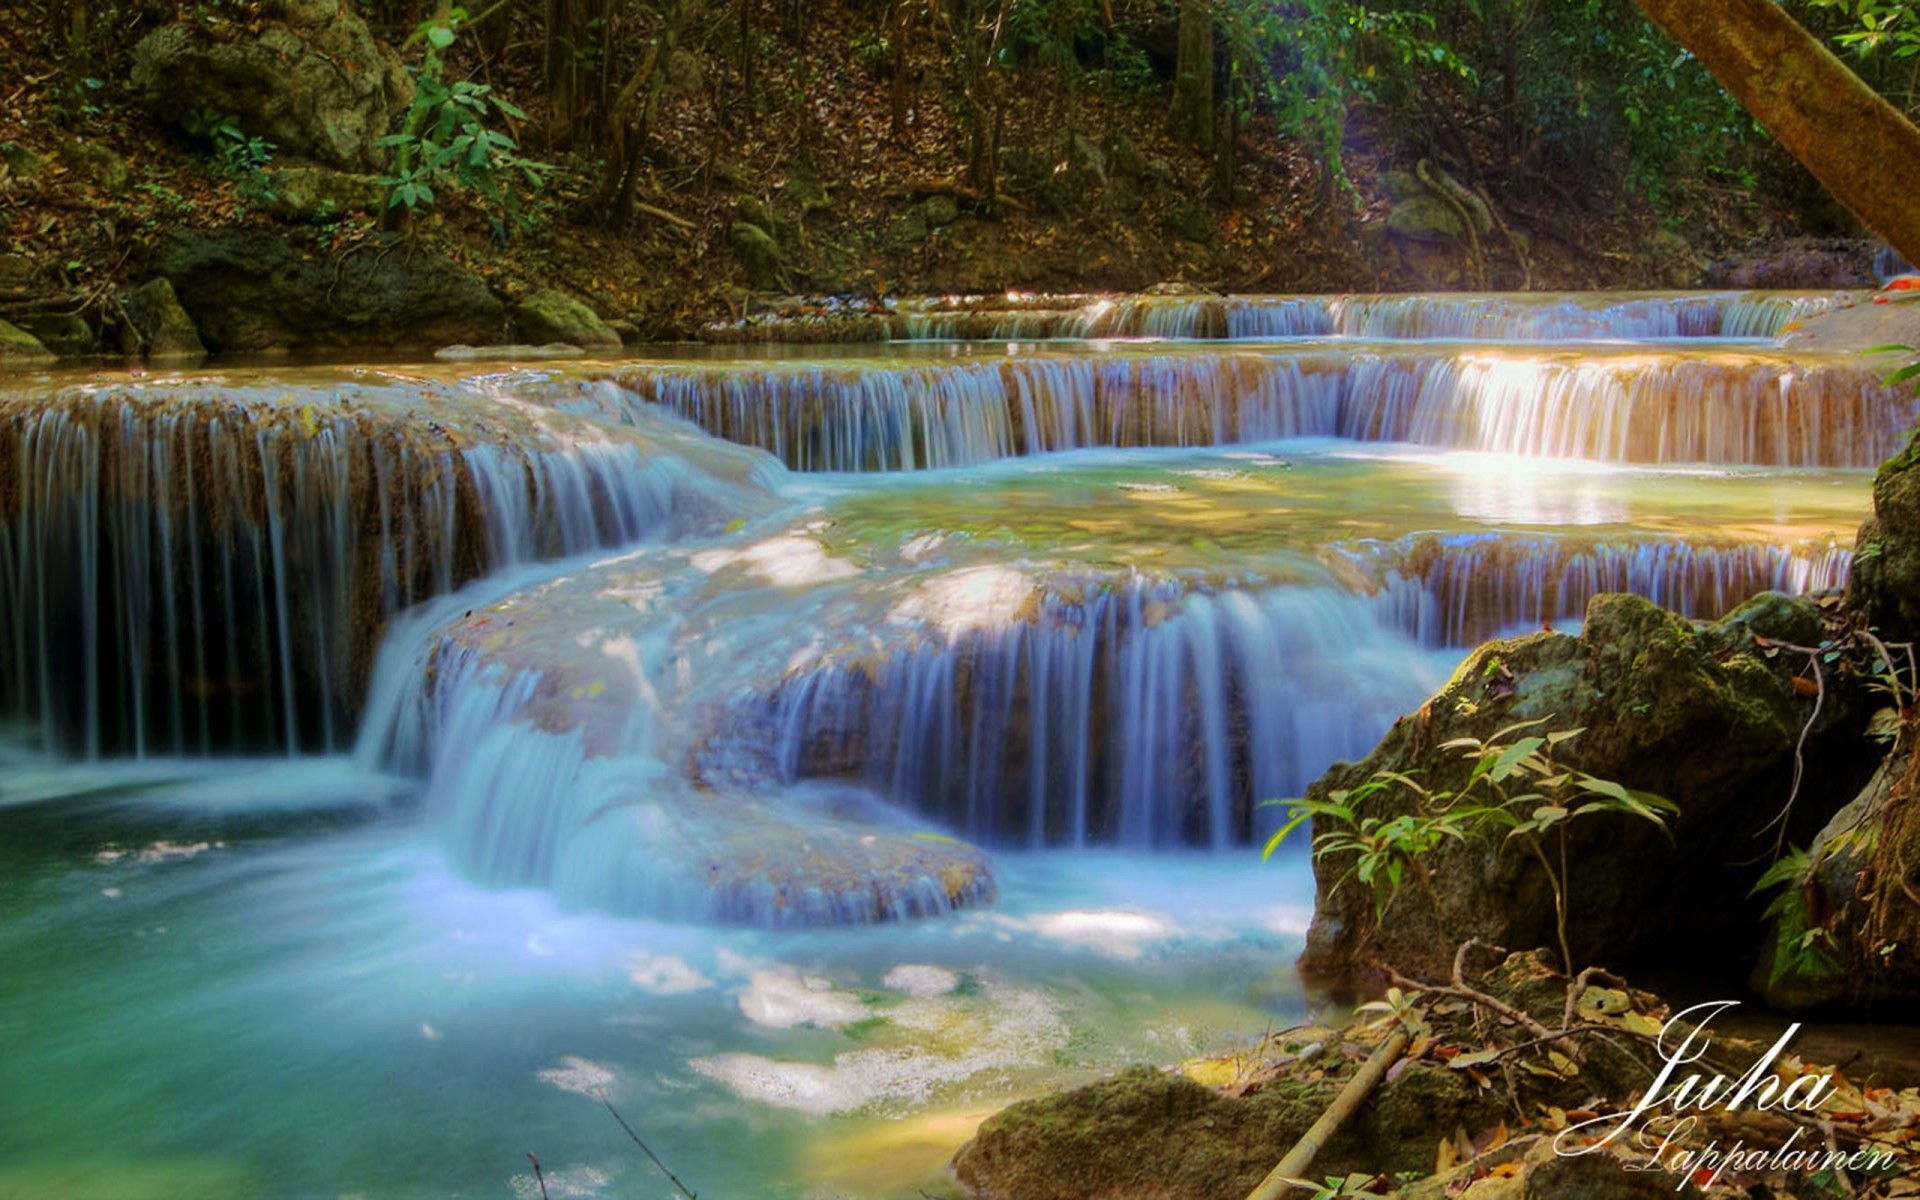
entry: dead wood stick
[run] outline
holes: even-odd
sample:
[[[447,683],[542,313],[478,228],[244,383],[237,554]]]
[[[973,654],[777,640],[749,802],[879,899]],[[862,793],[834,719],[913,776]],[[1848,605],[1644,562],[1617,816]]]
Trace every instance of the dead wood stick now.
[[[1367,1098],[1392,1066],[1402,1057],[1410,1042],[1405,1029],[1396,1029],[1371,1055],[1342,1089],[1331,1104],[1258,1186],[1248,1194],[1247,1200],[1277,1200],[1299,1184],[1322,1148],[1339,1130]]]

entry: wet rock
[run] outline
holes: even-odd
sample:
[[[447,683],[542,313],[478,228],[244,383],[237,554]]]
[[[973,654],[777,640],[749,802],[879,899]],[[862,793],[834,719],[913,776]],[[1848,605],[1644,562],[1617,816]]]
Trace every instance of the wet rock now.
[[[193,322],[179,302],[171,283],[164,277],[150,280],[122,298],[122,309],[132,330],[138,335],[141,350],[150,358],[158,360],[199,358],[207,353]]]
[[[271,18],[244,32],[230,23],[210,28],[194,22],[175,23],[148,34],[134,47],[131,83],[144,105],[159,118],[181,125],[198,109],[236,117],[243,131],[273,141],[281,152],[303,154],[326,164],[351,170],[376,170],[384,165],[388,152],[377,144],[412,100],[413,87],[397,53],[373,36],[366,23],[339,0],[285,0],[270,7]]]
[[[56,356],[31,333],[0,319],[0,367],[15,367],[45,365],[54,361]]]
[[[306,250],[285,237],[247,230],[177,231],[163,240],[153,266],[168,278],[210,348],[219,351],[427,346],[500,342],[505,328],[505,310],[478,276],[435,252],[412,247],[396,236],[382,236],[335,257]]]
[[[378,213],[386,207],[387,188],[377,176],[340,171],[314,166],[273,166],[260,171],[258,194],[260,207],[283,220],[320,223],[359,213]]]
[[[514,316],[517,329],[524,339],[537,344],[562,343],[589,349],[618,349],[622,344],[620,336],[586,304],[556,289],[544,289],[522,300],[516,307]]]
[[[1813,646],[1823,630],[1813,604],[1769,593],[1711,624],[1690,622],[1634,596],[1604,594],[1592,600],[1581,636],[1547,633],[1482,645],[1428,703],[1396,723],[1372,754],[1358,764],[1339,763],[1308,790],[1315,799],[1356,787],[1382,769],[1416,774],[1431,789],[1461,788],[1472,762],[1443,743],[1462,737],[1486,738],[1516,722],[1542,720],[1541,730],[1584,730],[1558,756],[1564,764],[1667,798],[1680,807],[1666,834],[1636,817],[1600,815],[1571,824],[1569,940],[1576,960],[1617,965],[1636,954],[1744,940],[1756,913],[1740,907],[1756,872],[1748,866],[1758,834],[1786,802],[1795,748],[1815,702],[1794,686],[1806,658],[1764,646],[1756,637]],[[1338,986],[1359,983],[1375,955],[1411,975],[1445,978],[1453,948],[1470,937],[1511,948],[1554,945],[1554,903],[1547,875],[1518,846],[1476,839],[1437,850],[1429,867],[1449,887],[1405,888],[1394,901],[1391,921],[1378,922],[1368,889],[1338,883],[1352,862],[1333,855],[1316,861],[1316,910],[1301,968]],[[1855,719],[1846,700],[1829,694],[1809,739],[1809,764],[1790,835],[1804,839],[1858,786],[1862,763],[1834,732],[1850,730]],[[1368,798],[1374,816],[1387,817],[1411,806],[1394,790]]]
[[[567,343],[549,343],[544,345],[516,344],[481,346],[459,345],[444,347],[436,351],[434,356],[437,361],[462,362],[492,360],[549,361],[583,358],[587,354],[580,346]]]

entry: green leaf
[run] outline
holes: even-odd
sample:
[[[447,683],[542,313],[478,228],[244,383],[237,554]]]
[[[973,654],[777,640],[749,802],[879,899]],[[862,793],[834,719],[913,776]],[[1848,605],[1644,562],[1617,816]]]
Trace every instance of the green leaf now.
[[[427,40],[436,49],[444,50],[451,46],[455,39],[454,31],[448,25],[436,24],[429,27],[427,34]]]
[[[1545,744],[1545,739],[1537,736],[1521,739],[1504,749],[1495,760],[1486,774],[1495,782],[1500,782],[1512,775],[1518,764]]]

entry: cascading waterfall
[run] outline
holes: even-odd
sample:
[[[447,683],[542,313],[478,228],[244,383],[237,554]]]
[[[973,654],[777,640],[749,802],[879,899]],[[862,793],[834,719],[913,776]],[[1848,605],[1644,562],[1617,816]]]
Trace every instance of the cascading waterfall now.
[[[384,621],[394,611],[511,562],[633,542],[661,526],[672,510],[676,464],[597,436],[567,446],[525,430],[510,443],[491,446],[454,424],[382,416],[387,397],[227,392],[190,388],[62,394],[54,403],[9,405],[0,424],[0,462],[9,463],[0,508],[0,709],[36,728],[44,748],[69,753],[175,754],[337,748],[351,737],[350,709]]]
[[[1606,302],[1547,295],[1133,296],[1110,299],[1075,297],[978,297],[902,303],[895,308],[901,335],[914,340],[1040,340],[1058,338],[1301,338],[1478,339],[1483,341],[1690,338],[1773,339],[1792,323],[1852,302],[1847,293],[1728,292],[1637,296]]]
[[[1765,354],[1597,353],[1585,356],[1479,351],[1243,352],[1016,355],[984,360],[783,365],[654,364],[624,369],[612,378],[636,400],[659,404],[718,436],[768,450],[795,469],[836,471],[906,470],[960,466],[1011,456],[1089,447],[1220,445],[1298,436],[1331,436],[1500,453],[1638,463],[1703,463],[1796,466],[1871,466],[1896,449],[1915,416],[1914,396],[1882,382],[1860,362]]]
[[[923,641],[876,659],[821,664],[784,682],[772,698],[780,767],[787,778],[851,776],[973,837],[1001,844],[1159,846],[1186,844],[1223,848],[1251,837],[1258,800],[1297,794],[1335,758],[1364,755],[1389,724],[1443,677],[1445,664],[1379,623],[1367,598],[1329,586],[1197,593],[1168,580],[1049,589],[1030,619]]]
[[[591,583],[597,570],[617,571],[622,595],[650,593],[663,576],[618,558],[602,564],[561,564],[571,574],[554,579],[552,567],[484,581],[403,617],[383,649],[357,757],[369,768],[405,770],[424,779],[421,804],[449,857],[465,874],[492,887],[542,887],[571,906],[676,919],[766,925],[856,924],[933,915],[991,898],[994,880],[978,852],[942,838],[920,839],[902,816],[868,800],[862,819],[794,803],[772,804],[740,790],[694,789],[677,757],[688,673],[675,639],[680,613],[643,608],[613,642],[615,663],[582,638],[578,655],[556,654],[548,669],[505,661],[472,634],[503,610],[488,607],[505,596],[544,596]],[[593,672],[624,671],[612,694],[568,683],[583,660]],[[506,608],[537,624],[541,616],[514,598]]]
[[[1577,539],[1479,533],[1458,535],[1425,534],[1392,542],[1337,547],[1379,583],[1378,599],[1387,625],[1411,635],[1421,646],[1466,648],[1491,637],[1578,622],[1594,595],[1628,591],[1692,618],[1719,618],[1759,592],[1776,591],[1797,595],[1843,587],[1850,569],[1851,551],[1831,543],[1784,545],[1748,543],[1717,545],[1672,539],[1593,543]]]
[[[1470,353],[1442,359],[1358,355],[1340,421],[1341,436],[1525,456],[1584,458],[1613,462],[1865,467],[1876,464],[1898,447],[1914,419],[1914,397],[1883,385],[1862,365],[1840,362],[1812,368],[1788,360],[1609,357],[1566,359]]]

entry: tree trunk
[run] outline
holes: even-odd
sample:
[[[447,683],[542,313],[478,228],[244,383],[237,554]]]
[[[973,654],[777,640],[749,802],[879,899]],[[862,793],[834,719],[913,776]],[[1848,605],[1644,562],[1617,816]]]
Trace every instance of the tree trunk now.
[[[1633,0],[1650,19],[1701,61],[1726,90],[1841,202],[1910,261],[1920,261],[1920,130],[1871,90],[1838,59],[1771,0]]]
[[[1174,135],[1205,153],[1212,148],[1214,121],[1214,34],[1212,0],[1180,0],[1172,126]]]

